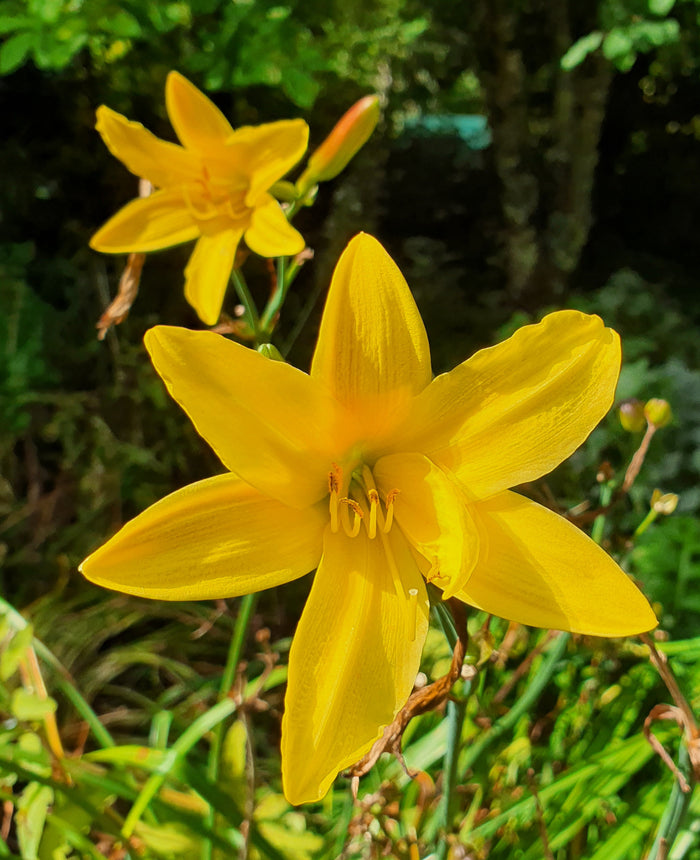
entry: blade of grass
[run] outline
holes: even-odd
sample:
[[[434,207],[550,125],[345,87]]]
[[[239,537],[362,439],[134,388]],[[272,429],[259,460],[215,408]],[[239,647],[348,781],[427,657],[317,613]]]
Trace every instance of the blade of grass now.
[[[122,834],[126,839],[131,836],[138,821],[150,802],[157,793],[170,773],[202,737],[219,723],[236,710],[236,703],[229,699],[225,699],[214,706],[195,720],[174,743],[170,749],[171,755],[166,756],[161,772],[152,774],[144,785],[136,801],[129,812],[122,828]]]

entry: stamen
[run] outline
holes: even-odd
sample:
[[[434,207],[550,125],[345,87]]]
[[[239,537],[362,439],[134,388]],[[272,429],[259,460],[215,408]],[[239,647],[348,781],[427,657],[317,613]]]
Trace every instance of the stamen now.
[[[341,512],[341,516],[343,528],[347,535],[352,538],[356,537],[359,532],[364,514],[360,506],[355,500],[348,498],[343,498],[339,500],[343,505]],[[350,525],[348,508],[352,508],[354,515],[353,526]]]
[[[396,497],[401,491],[397,489],[392,489],[387,494],[385,503],[386,511],[386,517],[383,529],[385,533],[389,532],[393,523],[393,505]]]
[[[233,221],[240,221],[246,218],[249,213],[249,207],[246,206],[241,194],[241,199],[234,202],[233,198],[229,197],[225,204],[225,211]]]
[[[329,506],[330,510],[330,523],[332,532],[337,533],[339,525],[338,516],[340,476],[340,470],[337,464],[333,463],[333,469],[328,476],[328,482],[330,498]]]
[[[408,594],[406,593],[392,549],[390,539],[382,532],[380,535],[396,595],[399,600],[409,600],[411,604],[406,620],[408,628],[404,633],[410,641],[414,641],[416,633],[417,601],[418,590],[414,588],[408,590]]]
[[[210,200],[203,200],[203,206],[198,207],[192,197],[189,187],[185,184],[182,188],[186,206],[194,218],[201,221],[211,220],[217,216],[217,209],[211,203],[209,190],[203,182],[204,187],[203,192],[203,197]]]
[[[368,535],[370,539],[374,539],[376,537],[377,529],[377,514],[379,506],[379,495],[375,488],[368,491],[368,496],[370,503],[370,513],[368,529]]]

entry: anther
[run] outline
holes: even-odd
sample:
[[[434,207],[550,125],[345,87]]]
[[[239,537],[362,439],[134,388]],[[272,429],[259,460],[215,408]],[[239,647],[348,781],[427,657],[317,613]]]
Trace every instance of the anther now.
[[[385,505],[386,509],[386,518],[383,527],[385,533],[389,532],[393,523],[393,507],[395,498],[401,491],[397,489],[392,489],[387,493]]]
[[[370,513],[368,529],[368,535],[370,539],[374,539],[376,537],[377,527],[377,516],[379,505],[379,495],[375,488],[368,491],[368,496],[370,503]]]
[[[363,512],[360,506],[355,500],[348,498],[343,498],[339,500],[343,505],[341,512],[341,517],[344,530],[349,537],[353,538],[358,535],[363,517]],[[350,525],[348,508],[352,508],[354,514],[354,518],[352,526]]]

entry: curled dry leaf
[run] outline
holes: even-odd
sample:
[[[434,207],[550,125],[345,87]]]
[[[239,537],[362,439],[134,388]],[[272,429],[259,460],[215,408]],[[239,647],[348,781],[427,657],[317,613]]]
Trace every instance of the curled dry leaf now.
[[[128,257],[126,266],[120,279],[117,295],[101,316],[96,325],[98,331],[97,338],[103,341],[110,326],[120,324],[126,317],[138,293],[141,274],[146,255],[142,253],[131,253]],[[148,180],[139,179],[139,197],[144,198],[149,196],[154,188]]]

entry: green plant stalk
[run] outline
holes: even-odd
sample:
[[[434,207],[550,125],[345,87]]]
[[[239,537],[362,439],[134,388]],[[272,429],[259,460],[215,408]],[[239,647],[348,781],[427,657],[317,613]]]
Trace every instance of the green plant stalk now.
[[[124,838],[130,838],[142,815],[150,802],[160,789],[169,774],[203,736],[236,710],[237,706],[233,699],[227,698],[214,706],[195,720],[172,745],[169,755],[165,757],[160,771],[151,775],[146,782],[125,820],[122,830]]]
[[[679,771],[683,774],[692,786],[691,791],[686,793],[681,789],[678,779],[674,777],[673,786],[666,807],[662,816],[654,842],[648,856],[648,860],[661,860],[667,856],[665,850],[671,848],[678,833],[692,797],[694,785],[693,778],[690,772],[690,761],[686,743],[682,739],[679,752],[678,761]],[[660,853],[663,845],[664,853]]]
[[[454,799],[457,776],[458,757],[464,720],[466,713],[466,696],[472,684],[468,682],[465,686],[464,694],[459,701],[449,700],[447,706],[447,719],[448,727],[447,742],[443,770],[443,782],[442,793],[438,815],[438,825],[444,836],[449,832],[454,810]],[[453,618],[446,604],[439,598],[433,605],[441,627],[451,648],[455,647],[458,637]],[[440,842],[436,855],[439,860],[445,860],[448,848],[447,839],[443,838]]]
[[[276,318],[279,313],[286,298],[292,279],[288,277],[288,273],[286,265],[287,257],[279,257],[277,260],[277,285],[262,315],[260,322],[260,327],[261,335],[265,338],[269,338],[275,325]]]
[[[257,599],[257,593],[242,596],[227,656],[227,659],[221,681],[218,697],[220,702],[227,698],[235,679],[237,668],[240,660],[244,642]],[[216,783],[219,773],[220,756],[223,740],[224,724],[222,720],[213,730],[208,759],[207,776],[212,783]],[[212,853],[212,843],[205,839],[202,850],[202,860],[210,860]],[[214,810],[211,806],[204,822],[213,830],[215,814]]]
[[[298,314],[296,314],[296,319],[292,328],[287,337],[280,347],[281,354],[286,357],[307,323],[324,289],[324,285],[320,281],[316,285]],[[291,271],[295,276],[299,267]]]
[[[651,508],[645,517],[639,525],[635,530],[634,534],[634,538],[641,536],[647,529],[658,517],[658,512]]]
[[[607,518],[603,513],[594,520],[591,531],[591,537],[599,546],[603,538]],[[600,506],[604,508],[610,504],[613,493],[613,487],[611,482],[606,482],[600,486]]]
[[[238,269],[234,268],[231,274],[231,278],[240,301],[245,310],[245,320],[248,324],[255,337],[256,343],[259,339],[260,329],[260,320],[256,306],[242,272]]]
[[[447,744],[444,761],[442,794],[438,816],[438,826],[443,835],[436,852],[437,860],[446,860],[448,849],[447,835],[450,829],[454,813],[455,799],[455,789],[458,782],[457,773],[460,743],[467,705],[466,696],[459,701],[449,700],[447,706],[447,721],[448,725]]]

